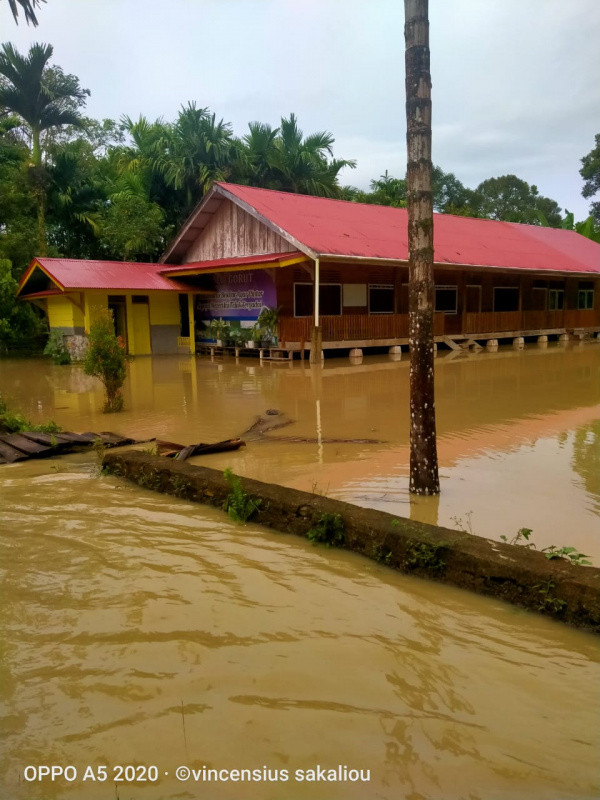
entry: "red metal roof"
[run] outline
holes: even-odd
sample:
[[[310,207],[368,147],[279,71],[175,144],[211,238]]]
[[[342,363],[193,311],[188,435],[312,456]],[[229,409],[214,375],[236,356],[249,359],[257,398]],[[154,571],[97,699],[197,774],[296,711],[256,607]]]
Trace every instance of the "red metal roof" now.
[[[172,273],[176,273],[179,275],[186,272],[213,271],[218,268],[226,268],[238,266],[270,264],[276,262],[282,261],[302,255],[298,250],[281,253],[277,253],[227,258],[196,262],[187,262],[181,265],[162,265],[161,274],[167,277]]]
[[[159,274],[165,268],[162,264],[54,258],[35,258],[19,283],[19,292],[24,287],[32,273],[38,264],[63,290],[81,290],[86,289],[142,291],[161,290],[184,292],[190,289],[173,279],[168,279]]]
[[[330,255],[377,259],[408,260],[407,210],[309,196],[217,182],[224,196],[233,196],[271,222],[299,243],[320,256]],[[600,273],[600,245],[572,231],[528,225],[439,214],[434,214],[434,257],[437,264],[480,266],[539,271],[583,272]]]

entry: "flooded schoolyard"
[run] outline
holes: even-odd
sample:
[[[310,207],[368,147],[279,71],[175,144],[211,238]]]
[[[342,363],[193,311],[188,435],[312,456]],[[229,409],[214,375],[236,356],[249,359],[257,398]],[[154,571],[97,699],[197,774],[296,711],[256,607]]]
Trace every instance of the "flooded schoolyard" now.
[[[235,526],[222,512],[153,493],[100,474],[94,454],[85,454],[0,467],[0,536],[3,576],[2,603],[3,797],[84,800],[194,798],[401,798],[409,799],[592,798],[598,795],[597,755],[600,670],[596,638],[495,601],[395,573],[378,564],[249,525]],[[207,456],[200,463],[453,527],[466,527],[494,539],[528,526],[538,547],[570,544],[600,563],[600,345],[586,344],[437,357],[436,380],[442,496],[414,501],[408,495],[408,358],[366,357],[361,365],[329,358],[322,369],[303,363],[259,365],[258,359],[140,358],[130,363],[123,414],[103,416],[101,389],[77,367],[53,367],[46,361],[0,361],[0,389],[8,403],[37,422],[53,418],[67,430],[113,430],[140,438],[158,437],[184,443],[219,440],[238,435],[268,408],[277,408],[296,421],[271,435],[304,438],[309,442],[262,440],[236,452]],[[21,773],[27,763],[77,766],[131,764],[158,765],[160,782],[122,786],[87,781],[27,783]],[[289,781],[178,783],[173,773],[179,767],[287,769]],[[293,771],[317,766],[370,769],[370,783],[296,782]],[[379,439],[379,444],[328,443],[326,439]]]

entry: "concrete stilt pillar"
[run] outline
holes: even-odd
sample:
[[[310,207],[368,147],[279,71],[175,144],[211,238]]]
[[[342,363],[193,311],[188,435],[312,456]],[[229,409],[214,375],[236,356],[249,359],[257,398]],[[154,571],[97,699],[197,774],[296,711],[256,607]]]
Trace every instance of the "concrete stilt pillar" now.
[[[513,340],[513,347],[516,349],[524,349],[525,345],[524,337],[515,337]]]
[[[358,348],[354,348],[350,350],[349,357],[350,361],[354,364],[361,363],[363,359],[363,353],[362,349]]]
[[[537,339],[538,344],[548,343],[548,336],[546,335],[539,335]]]
[[[486,343],[486,349],[489,351],[496,351],[498,348],[498,340],[496,339],[488,339]]]
[[[390,346],[388,351],[390,355],[394,355],[401,356],[402,352],[402,350],[401,346],[397,345],[393,346]]]
[[[560,342],[568,342],[570,338],[568,333],[563,333],[559,335],[558,340]]]

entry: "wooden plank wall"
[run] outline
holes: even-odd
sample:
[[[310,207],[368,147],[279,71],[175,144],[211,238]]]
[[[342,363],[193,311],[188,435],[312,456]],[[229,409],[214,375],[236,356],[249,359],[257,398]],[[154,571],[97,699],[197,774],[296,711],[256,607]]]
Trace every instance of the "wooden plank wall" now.
[[[295,249],[292,245],[232,202],[224,200],[198,238],[186,253],[182,263],[231,257],[283,252],[289,252]]]

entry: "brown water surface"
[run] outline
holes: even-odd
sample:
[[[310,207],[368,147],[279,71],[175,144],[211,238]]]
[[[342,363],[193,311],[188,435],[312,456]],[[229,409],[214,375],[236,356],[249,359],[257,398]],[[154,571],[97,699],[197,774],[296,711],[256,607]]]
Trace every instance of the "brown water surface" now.
[[[93,455],[85,454],[0,467],[2,598],[3,797],[108,800],[117,796],[114,786],[80,781],[85,764],[158,764],[160,784],[120,786],[119,798],[372,798],[573,798],[598,796],[600,677],[597,639],[495,601],[403,576],[348,553],[316,548],[301,539],[232,524],[222,512],[157,495],[99,474]],[[222,364],[186,358],[138,359],[130,365],[125,412],[109,418],[101,414],[102,394],[78,368],[51,367],[40,361],[0,361],[0,388],[9,401],[36,420],[52,417],[69,430],[115,430],[140,437],[155,435],[184,442],[221,439],[240,433],[267,407],[279,408],[297,421],[279,433],[317,439],[311,444],[257,442],[238,452],[207,457],[201,462],[246,474],[453,526],[453,515],[477,532],[494,538],[527,525],[540,546],[571,543],[599,559],[599,347],[593,345],[438,359],[436,373],[443,492],[439,501],[410,503],[407,491],[407,363],[372,357],[359,366],[328,360],[323,371],[296,362],[290,367],[244,360]],[[176,766],[302,770],[317,765],[371,770],[371,783],[180,783],[173,778]],[[74,764],[81,771],[78,781],[36,784],[22,781],[25,764]],[[382,445],[323,444],[322,437],[380,438]]]

